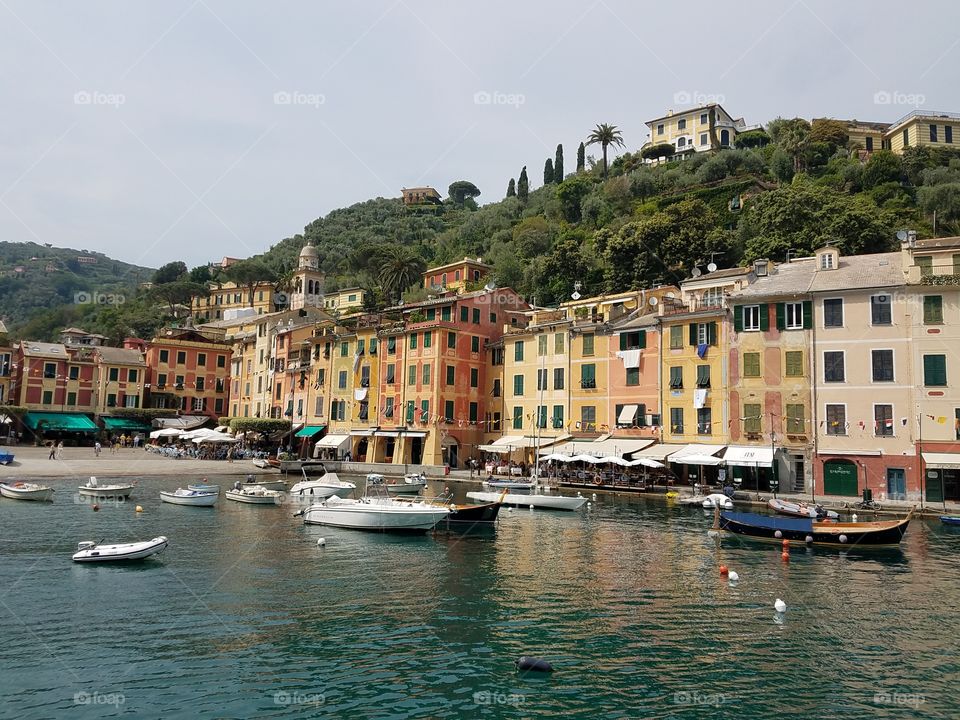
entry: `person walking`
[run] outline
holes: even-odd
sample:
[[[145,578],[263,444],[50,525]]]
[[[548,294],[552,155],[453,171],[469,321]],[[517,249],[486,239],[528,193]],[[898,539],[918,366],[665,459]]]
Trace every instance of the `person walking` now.
[[[49,458],[50,459],[56,459],[56,444],[52,441],[51,440],[49,447],[50,447]]]
[[[62,460],[62,457],[64,445],[62,440],[60,440],[57,445],[56,450],[56,460]]]
[[[95,457],[99,457],[101,453],[102,449],[101,441],[97,440],[94,445]]]

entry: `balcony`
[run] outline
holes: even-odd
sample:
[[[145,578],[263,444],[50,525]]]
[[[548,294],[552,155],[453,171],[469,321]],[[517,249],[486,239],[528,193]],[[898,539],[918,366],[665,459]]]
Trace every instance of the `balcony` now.
[[[591,380],[585,379],[580,381],[580,387],[583,389],[596,389],[597,385],[595,380]]]

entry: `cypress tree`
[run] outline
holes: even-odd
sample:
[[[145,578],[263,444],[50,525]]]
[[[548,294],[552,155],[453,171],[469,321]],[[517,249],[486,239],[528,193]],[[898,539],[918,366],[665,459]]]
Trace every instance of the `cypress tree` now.
[[[562,144],[558,144],[553,165],[554,175],[554,181],[558,184],[562,182],[564,178],[563,155],[563,149]]]
[[[547,158],[545,162],[543,176],[543,184],[546,185],[552,184],[554,181],[554,167],[551,159]]]
[[[512,177],[508,184],[507,192],[506,193],[506,197],[516,197],[516,188],[515,181]]]
[[[529,188],[529,184],[526,166],[523,166],[516,187],[517,197],[521,202],[526,203],[528,198]]]
[[[577,165],[576,170],[578,173],[584,171],[585,167],[585,147],[583,142],[581,142],[578,148],[577,155]]]

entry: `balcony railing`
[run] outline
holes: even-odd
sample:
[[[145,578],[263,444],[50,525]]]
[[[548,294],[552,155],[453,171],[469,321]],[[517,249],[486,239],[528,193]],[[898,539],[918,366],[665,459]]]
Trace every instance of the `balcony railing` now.
[[[596,380],[592,380],[584,379],[586,380],[581,380],[580,384],[581,388],[586,389],[596,389],[597,385]]]

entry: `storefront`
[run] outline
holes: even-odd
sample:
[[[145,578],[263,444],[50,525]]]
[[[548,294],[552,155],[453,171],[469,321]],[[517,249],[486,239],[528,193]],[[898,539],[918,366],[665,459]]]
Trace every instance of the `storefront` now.
[[[734,488],[758,492],[775,492],[780,490],[778,469],[774,461],[774,450],[770,447],[729,445],[726,450],[723,457]]]
[[[924,499],[928,502],[960,501],[960,453],[945,453],[923,452],[922,457],[924,464]]]

